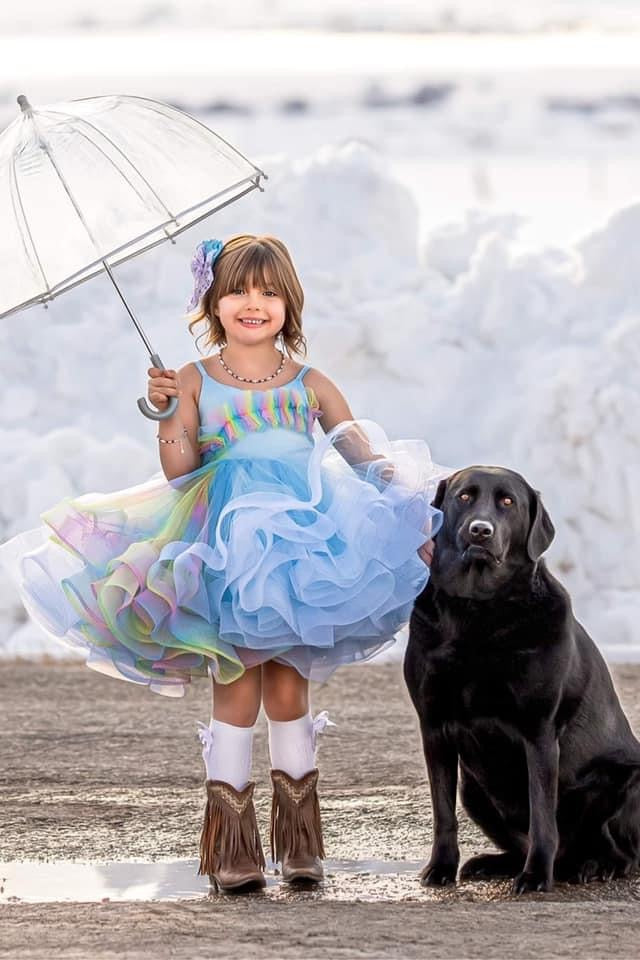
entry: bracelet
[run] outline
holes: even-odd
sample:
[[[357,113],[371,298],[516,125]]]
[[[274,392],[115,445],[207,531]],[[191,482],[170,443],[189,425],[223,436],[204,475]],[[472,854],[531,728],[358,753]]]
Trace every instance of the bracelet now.
[[[157,438],[160,443],[171,444],[176,443],[180,443],[180,451],[182,455],[184,451],[183,437],[187,435],[187,429],[183,428],[182,432],[179,438],[173,439],[162,439],[158,433]]]

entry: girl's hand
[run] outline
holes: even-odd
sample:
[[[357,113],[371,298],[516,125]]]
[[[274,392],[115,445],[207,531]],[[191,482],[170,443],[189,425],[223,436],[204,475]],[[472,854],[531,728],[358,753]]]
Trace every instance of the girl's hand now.
[[[152,367],[148,369],[149,378],[148,385],[148,400],[152,404],[159,410],[164,410],[167,406],[171,397],[180,396],[181,392],[178,376],[175,370],[164,370]]]
[[[433,540],[429,540],[418,549],[418,554],[425,564],[430,567],[432,563],[435,548],[435,544]]]

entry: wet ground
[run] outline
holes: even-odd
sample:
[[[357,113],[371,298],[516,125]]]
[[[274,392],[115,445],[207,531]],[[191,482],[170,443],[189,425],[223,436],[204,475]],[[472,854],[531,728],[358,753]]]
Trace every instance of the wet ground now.
[[[203,806],[203,776],[195,723],[209,718],[209,695],[206,682],[196,684],[184,700],[168,700],[76,665],[5,664],[0,665],[0,783],[0,957],[225,957],[384,958],[443,957],[630,957],[636,955],[640,924],[640,878],[581,886],[557,885],[553,893],[512,897],[508,882],[466,883],[439,890],[421,888],[417,878],[431,839],[431,811],[415,715],[405,693],[399,664],[343,669],[325,687],[314,687],[314,712],[326,708],[337,725],[320,738],[321,803],[328,856],[327,878],[318,890],[287,890],[270,866],[266,891],[241,897],[212,895],[196,872],[196,853]],[[269,810],[266,726],[260,721],[254,753],[258,821],[266,842]],[[614,666],[612,670],[618,692],[635,731],[640,732],[640,666]],[[462,858],[493,849],[460,810]]]

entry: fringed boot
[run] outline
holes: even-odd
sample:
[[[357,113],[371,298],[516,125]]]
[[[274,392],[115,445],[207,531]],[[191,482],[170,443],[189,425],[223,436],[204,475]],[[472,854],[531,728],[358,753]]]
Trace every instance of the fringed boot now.
[[[264,874],[265,860],[258,831],[253,801],[254,783],[250,781],[241,792],[222,780],[206,780],[207,800],[200,843],[200,859],[199,874],[208,875],[211,882],[220,891],[236,891],[242,888],[264,887],[267,883]]]
[[[281,770],[273,769],[271,775],[273,786],[270,833],[272,858],[274,863],[281,862],[283,881],[308,880],[318,882],[324,878],[322,860],[325,856],[317,791],[318,769],[314,767],[298,780]]]

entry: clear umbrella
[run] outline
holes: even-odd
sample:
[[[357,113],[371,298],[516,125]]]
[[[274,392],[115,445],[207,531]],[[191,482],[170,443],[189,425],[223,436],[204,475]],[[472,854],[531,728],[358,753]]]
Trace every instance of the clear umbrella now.
[[[0,318],[36,303],[47,304],[51,299],[106,270],[146,346],[153,366],[164,367],[134,315],[114,277],[112,268],[173,237],[257,187],[267,175],[202,123],[177,108],[146,98],[121,95],[94,97],[52,104],[35,109],[22,94],[17,100],[22,112],[0,135]],[[178,402],[173,397],[164,412],[156,411],[142,397],[136,402],[144,415],[156,420],[171,416]]]

